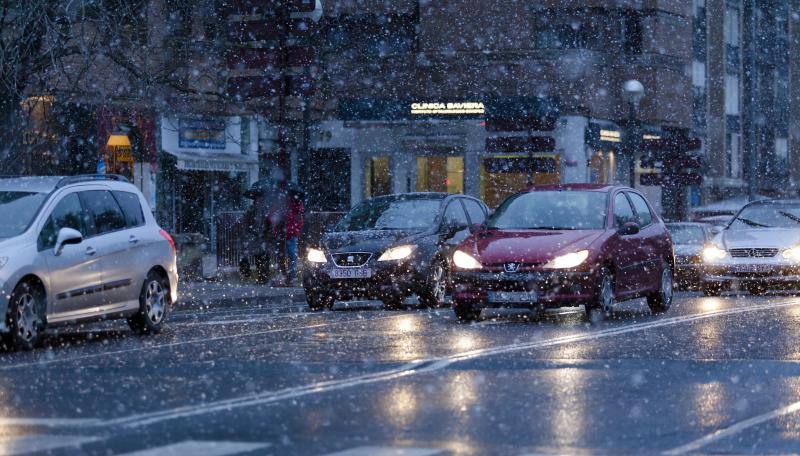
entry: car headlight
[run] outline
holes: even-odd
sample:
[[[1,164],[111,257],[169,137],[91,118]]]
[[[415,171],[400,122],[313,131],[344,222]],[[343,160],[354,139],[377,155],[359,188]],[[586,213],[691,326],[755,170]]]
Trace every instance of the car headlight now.
[[[416,245],[402,245],[387,249],[379,258],[378,261],[397,261],[405,259],[409,257],[413,253],[416,248]]]
[[[470,270],[471,269],[480,269],[483,267],[480,262],[470,255],[462,251],[458,250],[453,254],[453,263],[457,268]]]
[[[724,258],[727,256],[727,252],[719,247],[714,245],[710,245],[703,249],[702,255],[704,262],[713,262]]]
[[[570,253],[556,257],[544,265],[545,268],[560,269],[572,268],[580,265],[589,257],[589,250],[582,250],[580,251]]]
[[[782,253],[783,258],[796,262],[800,262],[800,246],[796,246],[785,250]]]
[[[307,261],[313,263],[327,263],[327,259],[324,252],[322,250],[313,248],[309,248],[307,255]]]

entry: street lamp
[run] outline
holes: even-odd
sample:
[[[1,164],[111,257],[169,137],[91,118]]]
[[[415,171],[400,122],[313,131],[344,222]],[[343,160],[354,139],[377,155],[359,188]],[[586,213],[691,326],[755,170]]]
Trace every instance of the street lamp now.
[[[642,83],[634,79],[626,81],[623,85],[623,94],[626,101],[629,105],[629,112],[626,124],[624,145],[627,158],[629,159],[629,179],[631,188],[635,188],[635,180],[636,158],[639,154],[642,136],[640,122],[638,118],[638,109],[642,98],[644,97],[645,89]]]

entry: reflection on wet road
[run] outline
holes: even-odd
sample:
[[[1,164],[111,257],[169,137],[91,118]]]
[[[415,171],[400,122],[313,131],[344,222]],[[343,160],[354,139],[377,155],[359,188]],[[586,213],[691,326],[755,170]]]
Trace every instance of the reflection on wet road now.
[[[138,450],[159,454],[170,451],[222,454],[366,454],[404,450],[408,454],[654,453],[683,454],[695,452],[755,453],[796,451],[800,444],[800,299],[788,296],[708,298],[682,294],[668,314],[653,317],[642,302],[628,303],[609,321],[589,326],[578,312],[565,312],[539,317],[504,312],[472,325],[458,325],[449,309],[389,311],[365,308],[312,314],[291,306],[277,312],[261,307],[175,312],[170,329],[158,337],[135,338],[119,324],[106,324],[52,335],[43,349],[28,353],[2,353],[0,385],[0,453],[117,454]]]

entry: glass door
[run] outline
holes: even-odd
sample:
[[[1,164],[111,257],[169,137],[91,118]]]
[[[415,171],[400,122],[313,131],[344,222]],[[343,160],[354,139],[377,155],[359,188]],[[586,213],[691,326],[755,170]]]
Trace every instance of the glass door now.
[[[456,194],[464,192],[464,156],[421,156],[416,158],[416,191],[421,192],[443,192]]]

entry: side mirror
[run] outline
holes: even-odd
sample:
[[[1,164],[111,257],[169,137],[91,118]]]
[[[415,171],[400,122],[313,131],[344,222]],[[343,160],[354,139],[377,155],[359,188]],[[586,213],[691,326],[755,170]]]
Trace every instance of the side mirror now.
[[[638,224],[634,222],[626,222],[623,226],[619,228],[618,233],[622,236],[628,236],[637,234],[640,232],[640,228]]]
[[[471,234],[474,234],[483,231],[485,227],[485,224],[473,224],[469,226],[469,230]]]
[[[714,225],[716,226],[713,226],[710,231],[712,235],[716,235],[722,232],[723,231],[723,227]]]
[[[61,254],[64,246],[72,244],[80,244],[82,241],[82,234],[78,231],[74,229],[70,228],[61,228],[58,234],[54,250],[54,254],[57,256]]]
[[[442,236],[449,239],[450,238],[460,231],[466,228],[466,227],[455,224],[445,222],[441,226],[439,231]]]

